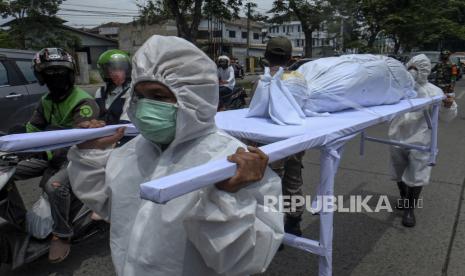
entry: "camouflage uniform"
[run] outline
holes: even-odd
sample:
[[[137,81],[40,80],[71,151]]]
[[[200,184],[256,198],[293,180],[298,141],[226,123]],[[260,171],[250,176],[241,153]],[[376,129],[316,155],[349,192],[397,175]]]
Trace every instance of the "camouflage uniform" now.
[[[282,180],[282,192],[283,196],[288,196],[292,197],[297,196],[303,196],[302,189],[303,182],[302,175],[302,167],[303,169],[302,159],[305,153],[306,152],[301,152],[294,155],[288,157],[281,160],[276,161],[270,164],[270,166],[273,170]],[[304,206],[295,206],[295,210],[291,209],[291,212],[286,213],[286,217],[300,218],[304,210]],[[285,202],[291,202],[291,200],[286,199]],[[287,205],[292,207],[290,203],[286,203]]]
[[[437,64],[432,70],[436,72],[435,85],[436,85],[442,89],[446,94],[451,93],[453,93],[456,79],[456,67],[454,71],[454,64],[453,64],[449,61],[441,61],[443,62]]]

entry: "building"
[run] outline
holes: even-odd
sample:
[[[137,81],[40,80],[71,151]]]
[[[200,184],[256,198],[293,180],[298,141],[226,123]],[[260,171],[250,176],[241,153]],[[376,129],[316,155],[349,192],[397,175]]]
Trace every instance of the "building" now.
[[[262,23],[250,21],[249,43],[250,45],[249,50],[247,50],[247,19],[241,18],[230,21],[223,21],[216,19],[209,20],[204,18],[200,23],[197,42],[198,46],[210,56],[214,61],[220,55],[226,55],[237,58],[241,64],[246,64],[247,51],[251,57],[258,59],[263,57],[265,49],[264,41],[265,37],[262,31],[266,26]],[[177,31],[176,22],[173,20],[167,20],[161,23],[149,25],[140,23],[136,21],[118,26],[119,48],[128,52],[133,55],[145,41],[153,35],[158,34],[158,35],[177,36]]]
[[[87,55],[87,62],[91,69],[95,69],[97,65],[97,61],[100,54],[109,49],[113,49],[118,48],[118,41],[98,34],[93,33],[83,30],[64,25],[67,21],[57,17],[52,18],[61,24],[56,26],[57,28],[65,31],[78,38],[80,42],[80,47],[72,50],[75,52],[85,52]],[[36,43],[42,39],[42,36],[38,35],[35,29],[34,31],[26,35],[25,44],[24,48],[29,49],[35,49],[37,44]],[[7,27],[11,25],[17,23],[17,18],[2,25],[2,27]],[[48,45],[48,47],[56,47],[56,45]],[[40,44],[43,44],[42,40]]]
[[[89,65],[90,69],[96,69],[99,56],[104,52],[110,49],[118,49],[118,41],[104,36],[88,32],[64,25],[60,28],[62,28],[79,37],[81,44],[81,48],[75,49],[77,53],[78,52],[83,52],[87,53],[87,61]]]
[[[287,37],[291,41],[294,50],[293,53],[294,56],[304,56],[304,48],[306,39],[300,21],[291,21],[280,24],[271,24],[267,26],[267,32],[266,37],[269,38],[273,37],[282,36]],[[312,41],[313,51],[312,56],[316,57],[321,56],[326,56],[333,55],[334,49],[336,48],[337,44],[336,34],[332,34],[327,31],[325,24],[322,24],[320,30],[313,32],[312,37]]]
[[[136,21],[120,25],[119,28],[119,49],[126,51],[132,55],[140,48],[147,39],[154,35],[177,36],[177,31],[176,22],[173,20],[167,20],[159,24],[154,24],[150,25],[146,24],[141,24]]]
[[[98,26],[90,30],[91,33],[99,34],[100,35],[105,36],[112,39],[117,40],[119,39],[120,27],[125,24],[124,23],[114,22],[110,22]]]
[[[210,56],[215,59],[220,55],[226,55],[237,58],[241,64],[247,64],[246,60],[247,56],[257,59],[263,58],[266,46],[264,42],[265,37],[262,31],[266,24],[260,22],[250,21],[250,30],[247,29],[247,18],[240,18],[229,21],[222,21],[214,19],[210,20],[205,19],[200,22],[199,29],[199,36],[197,41]],[[249,35],[249,48],[247,38]]]

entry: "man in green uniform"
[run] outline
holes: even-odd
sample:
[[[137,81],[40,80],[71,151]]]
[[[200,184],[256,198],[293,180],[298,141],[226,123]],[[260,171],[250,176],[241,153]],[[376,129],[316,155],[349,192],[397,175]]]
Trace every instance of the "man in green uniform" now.
[[[450,55],[449,51],[446,50],[441,52],[440,57],[440,61],[432,70],[432,72],[436,72],[435,84],[443,90],[445,94],[450,94],[454,93],[454,89],[457,76],[457,70],[456,66],[449,59]]]
[[[47,85],[49,92],[42,97],[36,109],[26,127],[27,132],[36,132],[49,130],[66,129],[75,127],[82,122],[98,118],[99,109],[93,97],[74,85],[75,75],[75,64],[71,55],[60,48],[46,48],[38,52],[34,58],[33,63],[34,72],[40,84]],[[14,180],[22,180],[42,176],[40,184],[47,196],[50,203],[51,211],[54,222],[49,257],[50,262],[59,262],[65,259],[70,251],[70,240],[73,235],[73,231],[70,219],[70,213],[74,208],[76,200],[72,192],[66,171],[67,161],[67,149],[61,149],[45,153],[43,159],[33,158],[20,162],[17,167]]]
[[[302,236],[302,232],[300,224],[304,208],[302,205],[292,206],[293,197],[303,197],[302,187],[303,185],[302,170],[303,166],[302,161],[305,152],[301,152],[270,164],[273,171],[279,175],[282,180],[282,192],[283,196],[289,196],[284,200],[286,206],[290,206],[290,211],[285,213],[285,221],[284,228],[286,233]],[[297,72],[287,70],[288,63],[290,62],[292,55],[292,45],[288,38],[282,37],[275,37],[270,39],[266,46],[265,57],[270,68],[270,75],[276,74],[280,67],[285,69],[282,79],[284,85],[289,89],[307,89],[307,84],[304,76]],[[254,93],[257,88],[258,81],[252,89]]]

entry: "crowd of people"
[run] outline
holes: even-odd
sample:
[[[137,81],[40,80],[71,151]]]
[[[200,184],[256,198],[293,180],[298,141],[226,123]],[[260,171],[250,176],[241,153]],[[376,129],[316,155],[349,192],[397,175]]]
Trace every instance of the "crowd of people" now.
[[[74,128],[96,128],[111,124],[133,123],[141,134],[133,139],[124,137],[124,128],[120,128],[114,135],[84,142],[70,148],[45,152],[43,157],[24,160],[18,164],[14,180],[43,176],[40,183],[50,202],[54,224],[50,241],[49,260],[55,263],[65,260],[70,252],[73,233],[69,218],[74,204],[82,203],[93,211],[91,219],[107,221],[110,225],[110,244],[113,263],[118,275],[192,275],[193,270],[198,275],[250,275],[265,271],[280,246],[285,232],[302,236],[300,224],[303,210],[299,208],[290,213],[264,212],[264,195],[302,195],[302,160],[305,152],[299,153],[268,165],[268,158],[253,141],[245,144],[217,129],[214,120],[221,95],[234,91],[236,77],[245,74],[226,56],[220,56],[216,63],[194,45],[178,37],[152,36],[131,59],[125,51],[110,50],[102,54],[98,61],[99,71],[105,83],[93,97],[75,85],[75,64],[72,56],[60,48],[47,48],[39,51],[33,61],[34,71],[40,83],[50,90],[40,101],[26,128],[27,132]],[[230,162],[237,163],[237,171],[233,177],[209,187],[192,192],[162,205],[140,199],[139,184],[178,172],[226,156]],[[393,180],[397,183],[402,201],[398,207],[404,210],[402,224],[408,227],[415,226],[414,209],[422,188],[430,182],[431,168],[428,164],[428,154],[413,149],[409,150],[393,146],[391,152]],[[431,69],[431,63],[425,55],[413,57],[406,65],[415,80],[418,97],[429,97],[443,93],[447,94],[441,109],[441,118],[450,122],[458,113],[453,93],[454,77],[448,70],[446,52],[442,63]],[[421,145],[429,145],[430,131],[421,111],[401,115],[391,123],[389,134],[394,140]],[[285,69],[292,56],[292,44],[285,38],[279,37],[269,40],[265,54],[272,75],[284,68],[283,83],[291,89],[295,84],[306,85],[303,75]],[[437,72],[438,88],[427,81],[432,70]]]

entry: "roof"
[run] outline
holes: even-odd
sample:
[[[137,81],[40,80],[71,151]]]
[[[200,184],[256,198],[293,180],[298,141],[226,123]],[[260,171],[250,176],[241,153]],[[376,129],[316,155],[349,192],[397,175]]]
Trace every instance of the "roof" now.
[[[78,29],[69,26],[63,25],[62,24],[61,28],[74,32],[80,33],[80,34],[89,36],[103,40],[115,43],[118,43],[118,41],[114,39],[109,38],[105,36],[93,33],[88,32]]]
[[[91,29],[92,30],[97,30],[101,28],[116,27],[120,27],[120,26],[125,24],[126,23],[114,22],[107,22],[109,23],[105,23],[97,26]]]
[[[226,21],[225,24],[228,24],[243,27],[247,27],[247,18],[243,17],[242,17],[238,19],[234,19],[230,21]],[[262,28],[266,26],[264,23],[259,22],[251,20],[250,21],[250,26],[253,28]]]

